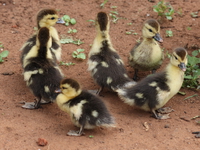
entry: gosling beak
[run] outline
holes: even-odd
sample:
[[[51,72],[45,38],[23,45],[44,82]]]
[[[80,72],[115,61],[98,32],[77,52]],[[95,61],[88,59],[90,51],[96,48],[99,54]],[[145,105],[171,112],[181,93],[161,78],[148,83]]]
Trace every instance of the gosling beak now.
[[[61,89],[57,89],[56,91],[55,89],[55,93],[61,93],[62,92]]]
[[[160,35],[161,34],[157,33],[156,34],[153,38],[157,41],[161,43],[163,42],[163,40]]]
[[[57,19],[59,20],[55,23],[62,24],[64,24],[66,22],[60,18]]]
[[[186,71],[186,67],[185,63],[180,63],[178,66],[181,70],[185,72]]]

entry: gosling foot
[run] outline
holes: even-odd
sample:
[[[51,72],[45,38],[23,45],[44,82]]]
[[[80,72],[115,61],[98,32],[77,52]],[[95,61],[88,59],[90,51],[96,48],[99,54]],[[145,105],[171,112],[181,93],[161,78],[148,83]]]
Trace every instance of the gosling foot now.
[[[70,131],[66,134],[69,136],[80,136],[86,134],[84,133],[79,131],[69,130]]]
[[[32,109],[36,109],[35,106],[35,102],[20,102],[20,104],[25,104],[21,106],[23,107],[21,108]]]
[[[152,112],[155,118],[158,119],[169,119],[170,118],[169,113],[166,114],[158,113],[154,110],[152,110]]]
[[[156,110],[158,113],[164,114],[169,113],[175,110],[171,109],[173,108],[167,107],[163,107],[165,108],[160,108]]]
[[[200,138],[200,131],[196,131],[198,132],[192,132],[192,134],[197,134],[195,136],[196,138]]]

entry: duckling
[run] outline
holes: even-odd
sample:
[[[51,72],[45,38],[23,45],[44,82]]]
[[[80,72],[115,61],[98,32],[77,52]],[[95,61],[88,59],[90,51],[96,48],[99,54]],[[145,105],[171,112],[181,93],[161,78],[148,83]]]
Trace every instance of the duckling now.
[[[113,47],[110,39],[109,30],[110,23],[109,20],[109,16],[104,12],[100,12],[97,14],[96,25],[97,34],[96,36],[88,56],[89,56],[88,63],[88,71],[90,71],[93,78],[98,85],[100,85],[100,88],[97,93],[98,94],[102,91],[104,87],[108,88],[114,91],[118,88],[119,88],[123,86],[127,86],[133,84],[135,84],[135,82],[131,82],[132,80],[128,77],[127,72],[124,66],[124,64],[122,60],[115,49]]]
[[[42,10],[38,12],[37,17],[37,23],[38,31],[41,27],[45,27],[49,28],[51,36],[52,36],[52,44],[51,51],[54,55],[55,59],[59,61],[61,60],[61,48],[60,41],[57,30],[53,27],[56,23],[64,23],[64,21],[58,17],[57,11],[53,9],[42,9]],[[31,49],[36,43],[36,39],[37,33],[32,36],[32,37],[27,40],[25,44],[24,44],[20,50],[22,51],[21,58],[21,62],[23,65],[23,60],[24,58]]]
[[[155,20],[154,19],[150,19],[146,21],[145,21],[143,26],[142,33],[143,37],[143,41],[140,43],[136,44],[136,46],[130,51],[129,58],[129,62],[130,66],[134,68],[134,70],[135,70],[133,79],[136,80],[138,80],[138,74],[137,76],[138,70],[142,70],[146,71],[148,70],[152,70],[152,73],[156,73],[154,72],[161,66],[163,59],[163,54],[158,42],[163,42],[163,40],[160,35],[160,27],[159,23]]]
[[[36,43],[27,54],[24,59],[24,67],[23,65],[24,73],[24,81],[25,79],[27,85],[35,96],[38,98],[35,102],[25,103],[26,104],[21,107],[31,109],[36,109],[40,107],[41,101],[42,100],[46,102],[46,103],[51,102],[53,102],[58,94],[54,92],[58,87],[59,89],[60,82],[63,78],[63,74],[54,60],[50,49],[52,45],[52,39],[49,28],[45,27],[41,27],[39,31],[37,37]]]
[[[146,111],[151,111],[157,119],[164,119],[165,116],[160,115],[156,113],[156,110],[160,109],[162,107],[178,92],[182,85],[184,77],[184,72],[186,71],[187,59],[187,51],[183,48],[180,47],[175,49],[171,57],[170,62],[165,69],[165,70],[159,73],[156,73],[147,77],[143,79],[134,86],[127,88],[117,90],[119,97],[126,103],[132,106],[137,106],[142,109]]]
[[[114,127],[114,119],[110,114],[103,101],[96,96],[87,91],[81,89],[80,84],[76,81],[75,80],[70,78],[67,78],[62,80],[60,85],[60,89],[59,89],[54,92],[61,93],[56,97],[56,102],[59,108],[69,114],[73,123],[78,127],[80,127],[80,131],[74,131],[70,130],[67,134],[73,136],[80,136],[83,134],[83,130],[86,129],[92,129],[98,126],[113,127]]]

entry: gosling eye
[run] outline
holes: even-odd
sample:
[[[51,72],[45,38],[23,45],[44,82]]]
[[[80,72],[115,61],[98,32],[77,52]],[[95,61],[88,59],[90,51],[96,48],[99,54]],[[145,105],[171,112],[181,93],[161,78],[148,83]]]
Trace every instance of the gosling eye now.
[[[68,89],[66,87],[62,87],[62,89]]]
[[[174,56],[177,61],[179,59],[175,56]]]
[[[53,20],[56,19],[54,18],[56,17],[53,17],[49,19]]]
[[[149,32],[153,32],[150,28],[149,31]]]

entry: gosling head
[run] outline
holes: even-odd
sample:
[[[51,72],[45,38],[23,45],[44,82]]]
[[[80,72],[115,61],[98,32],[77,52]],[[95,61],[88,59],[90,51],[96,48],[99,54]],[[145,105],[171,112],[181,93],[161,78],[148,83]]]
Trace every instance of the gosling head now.
[[[63,79],[60,84],[60,89],[59,89],[54,92],[59,93],[61,93],[68,97],[72,98],[78,96],[81,92],[82,91],[80,86],[78,82],[72,79],[68,78],[64,79]]]
[[[99,12],[97,15],[96,21],[96,25],[100,30],[101,31],[107,31],[109,28],[109,19],[108,15],[104,12]]]
[[[172,57],[171,55],[171,60],[170,60],[172,64],[178,67],[183,71],[185,72],[186,71],[187,59],[187,53],[186,49],[182,48],[176,48],[173,52]]]
[[[160,25],[157,21],[153,19],[150,19],[146,21],[145,22],[143,26],[142,33],[144,38],[151,39],[153,38],[154,39],[159,42],[163,42],[163,40],[160,35]]]
[[[57,23],[64,23],[64,21],[58,17],[57,11],[53,9],[42,9],[37,15],[37,21],[38,29],[42,27],[48,27],[53,26]]]

